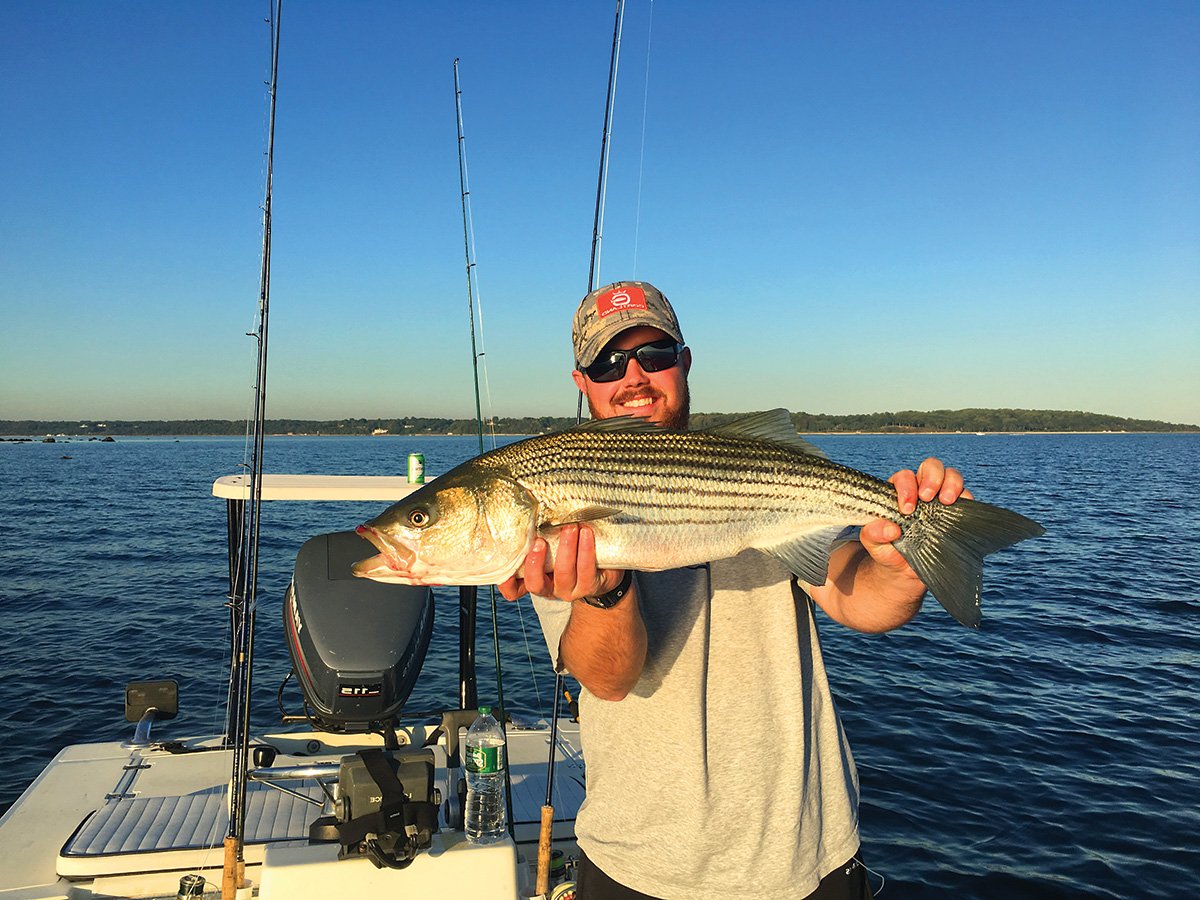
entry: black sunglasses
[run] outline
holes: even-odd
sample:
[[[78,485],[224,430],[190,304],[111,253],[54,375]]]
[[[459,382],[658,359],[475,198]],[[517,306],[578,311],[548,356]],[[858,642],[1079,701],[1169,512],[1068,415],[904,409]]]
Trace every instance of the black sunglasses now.
[[[634,356],[643,371],[649,373],[668,370],[677,364],[684,345],[668,338],[651,342],[626,350],[613,349],[602,352],[592,364],[579,368],[593,382],[601,383],[614,381],[624,377],[629,359]]]

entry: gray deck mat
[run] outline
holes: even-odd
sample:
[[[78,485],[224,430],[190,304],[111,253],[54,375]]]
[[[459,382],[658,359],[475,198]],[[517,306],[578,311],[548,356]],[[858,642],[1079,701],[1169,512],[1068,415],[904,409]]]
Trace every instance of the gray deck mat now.
[[[225,786],[216,786],[185,795],[111,800],[96,811],[64,846],[61,856],[77,858],[160,851],[203,849],[221,844],[228,829],[227,792]],[[260,783],[249,783],[247,787],[244,843],[264,843],[273,841],[307,839],[309,826],[321,813],[321,808]],[[314,799],[323,800],[325,795],[315,782],[304,781],[288,787]]]

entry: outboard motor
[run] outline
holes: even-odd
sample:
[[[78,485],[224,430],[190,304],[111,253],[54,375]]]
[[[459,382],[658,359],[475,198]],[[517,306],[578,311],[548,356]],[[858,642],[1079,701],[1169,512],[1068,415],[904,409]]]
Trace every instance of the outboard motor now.
[[[374,732],[392,726],[412,691],[425,657],[433,627],[434,603],[430,587],[389,584],[353,577],[350,565],[373,554],[376,548],[353,532],[321,534],[306,541],[297,555],[293,579],[285,597],[283,611],[288,650],[314,725],[330,732]]]
[[[434,604],[431,587],[381,583],[353,577],[350,564],[374,554],[376,548],[353,532],[338,532],[313,536],[300,548],[284,604],[284,629],[294,670],[305,698],[308,717],[317,728],[333,732],[383,732],[386,749],[365,750],[342,759],[338,780],[339,793],[334,816],[316,820],[311,829],[312,839],[341,842],[341,858],[365,855],[378,866],[402,868],[431,843],[441,797],[434,786],[434,763],[431,749],[401,749],[396,742],[395,727],[400,712],[411,693],[425,657],[433,628]]]

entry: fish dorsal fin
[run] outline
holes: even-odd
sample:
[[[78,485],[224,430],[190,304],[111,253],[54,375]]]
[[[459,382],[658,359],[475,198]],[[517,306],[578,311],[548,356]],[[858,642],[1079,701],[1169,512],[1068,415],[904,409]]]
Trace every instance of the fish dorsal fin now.
[[[785,445],[800,452],[821,458],[828,458],[824,451],[801,438],[796,432],[788,410],[779,408],[771,410],[748,414],[721,424],[696,430],[700,432]],[[604,419],[592,419],[568,430],[578,432],[635,434],[642,433],[662,433],[671,431],[640,417],[624,416]]]
[[[749,414],[719,425],[709,427],[701,430],[708,433],[767,442],[785,445],[801,452],[822,458],[827,458],[825,452],[804,440],[797,434],[788,409],[778,408],[771,410]]]
[[[592,419],[575,426],[568,430],[574,432],[612,433],[663,433],[666,429],[642,417],[630,416],[622,416],[603,419]]]

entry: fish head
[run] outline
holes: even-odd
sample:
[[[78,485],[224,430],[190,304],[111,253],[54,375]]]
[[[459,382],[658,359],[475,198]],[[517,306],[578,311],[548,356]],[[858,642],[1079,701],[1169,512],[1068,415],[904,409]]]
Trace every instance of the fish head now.
[[[422,585],[459,585],[498,584],[518,569],[536,537],[536,499],[515,480],[496,473],[469,468],[452,471],[385,510],[381,515],[358,527],[357,533],[375,546],[379,553],[352,566],[354,576],[385,582]]]

